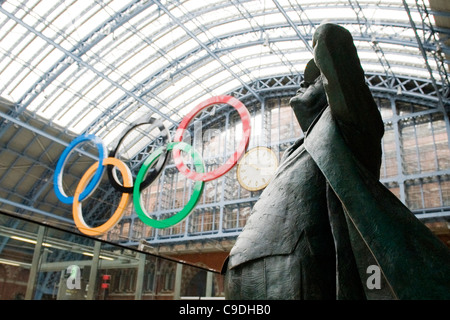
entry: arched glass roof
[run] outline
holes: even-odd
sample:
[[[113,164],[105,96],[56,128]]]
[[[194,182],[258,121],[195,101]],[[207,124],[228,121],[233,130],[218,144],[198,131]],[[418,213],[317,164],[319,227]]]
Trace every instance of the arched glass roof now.
[[[297,86],[305,65],[312,57],[312,36],[316,28],[325,21],[339,23],[352,33],[370,87],[381,95],[407,91],[409,98],[427,100],[426,106],[444,111],[446,130],[450,132],[448,117],[450,102],[448,71],[450,48],[450,3],[446,0],[215,0],[208,1],[114,0],[100,1],[48,0],[0,0],[0,206],[17,210],[30,210],[41,215],[55,217],[61,208],[50,189],[57,160],[72,138],[81,134],[94,134],[102,139],[108,148],[114,147],[131,124],[152,117],[161,119],[170,130],[176,128],[183,117],[199,103],[213,96],[242,91],[256,101],[264,101],[264,95],[271,91],[278,95],[287,81],[290,95]],[[134,161],[151,141],[148,136],[126,156]],[[270,81],[280,82],[275,89],[266,84]],[[70,219],[57,217],[64,222],[71,223]],[[83,171],[73,173],[79,179]]]
[[[130,123],[150,113],[164,120],[169,127],[176,124],[198,103],[210,97],[226,93],[243,86],[252,91],[248,84],[257,80],[287,74],[300,74],[311,57],[311,38],[316,27],[323,21],[336,22],[351,30],[365,71],[384,74],[392,77],[433,78],[437,83],[446,85],[447,55],[450,50],[445,44],[450,33],[448,27],[436,25],[435,16],[444,21],[450,16],[444,7],[432,8],[427,1],[330,0],[318,1],[282,0],[232,1],[98,1],[3,1],[0,8],[0,96],[16,104],[12,117],[16,117],[26,110],[33,116],[45,119],[49,126],[57,125],[75,134],[93,133],[103,138],[106,144],[112,143]]]

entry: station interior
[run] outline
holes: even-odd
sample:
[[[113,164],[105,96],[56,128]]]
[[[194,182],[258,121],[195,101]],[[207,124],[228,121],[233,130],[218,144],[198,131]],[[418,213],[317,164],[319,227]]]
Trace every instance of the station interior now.
[[[289,104],[302,82],[305,66],[313,57],[312,37],[318,26],[325,22],[341,25],[352,34],[369,88],[381,114],[385,129],[382,144],[381,182],[443,242],[450,247],[450,2],[446,0],[205,0],[100,0],[82,1],[60,0],[2,0],[0,4],[0,300],[172,300],[225,299],[223,264],[286,149],[304,135]],[[252,152],[266,152],[273,169],[262,182],[249,181],[240,168],[241,160]],[[113,163],[98,166],[98,159],[118,158],[127,168],[119,168]],[[195,180],[180,169],[180,161],[187,171],[210,176],[207,181]],[[244,124],[242,108],[251,116]],[[175,142],[186,147],[176,154]],[[120,191],[112,182],[128,189]]]

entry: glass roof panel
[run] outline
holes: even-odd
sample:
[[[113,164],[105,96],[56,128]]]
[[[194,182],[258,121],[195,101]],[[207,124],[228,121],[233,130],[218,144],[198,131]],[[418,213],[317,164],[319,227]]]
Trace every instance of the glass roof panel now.
[[[218,87],[211,91],[212,96],[222,95],[225,92],[230,92],[235,89],[239,88],[241,85],[239,80],[233,79],[235,80],[228,81],[224,84],[219,87]]]

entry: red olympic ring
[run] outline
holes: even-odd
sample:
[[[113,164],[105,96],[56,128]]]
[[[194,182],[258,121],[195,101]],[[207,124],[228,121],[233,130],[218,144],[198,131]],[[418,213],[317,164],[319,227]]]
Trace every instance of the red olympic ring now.
[[[185,116],[176,131],[174,139],[174,142],[181,142],[185,131],[193,118],[202,110],[212,105],[222,103],[228,104],[235,108],[239,114],[241,118],[243,129],[243,135],[239,145],[235,152],[231,155],[223,165],[212,171],[204,173],[199,173],[192,171],[184,164],[179,149],[173,149],[173,155],[176,166],[181,173],[191,180],[200,181],[211,181],[227,173],[238,161],[245,152],[248,146],[251,132],[250,115],[244,104],[237,99],[231,96],[215,96],[199,104],[189,113]]]

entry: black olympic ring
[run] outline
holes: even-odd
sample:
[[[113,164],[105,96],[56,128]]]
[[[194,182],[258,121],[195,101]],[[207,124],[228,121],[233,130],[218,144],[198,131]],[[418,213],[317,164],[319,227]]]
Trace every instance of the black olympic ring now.
[[[108,156],[115,158],[121,144],[129,133],[133,130],[140,126],[146,125],[150,124],[151,126],[147,132],[150,132],[157,127],[160,131],[160,136],[164,141],[164,146],[171,142],[170,134],[169,131],[159,118],[157,121],[155,118],[151,117],[148,122],[146,122],[135,124],[122,136],[114,150],[110,151]],[[150,169],[146,177],[140,186],[140,192],[146,188],[153,183],[154,180],[156,180],[169,160],[168,153],[165,147],[155,166]],[[133,186],[129,187],[126,187],[119,183],[117,177],[113,171],[113,166],[108,165],[106,169],[107,170],[108,178],[112,186],[118,191],[129,194],[133,193]]]

